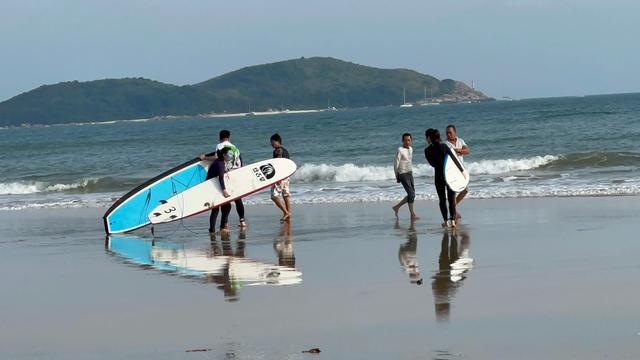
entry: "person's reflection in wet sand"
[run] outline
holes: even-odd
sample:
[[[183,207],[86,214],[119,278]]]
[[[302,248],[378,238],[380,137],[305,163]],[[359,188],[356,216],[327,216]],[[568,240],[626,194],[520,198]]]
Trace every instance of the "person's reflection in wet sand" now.
[[[407,232],[407,241],[403,244],[400,245],[398,256],[401,265],[409,276],[409,281],[413,284],[422,285],[423,281],[422,277],[420,273],[419,265],[416,258],[417,246],[417,234],[415,228],[415,222],[412,222]],[[396,220],[395,228],[398,229],[400,228],[399,224]]]
[[[291,234],[291,222],[283,222],[278,235],[274,238],[273,247],[278,257],[278,265],[291,268],[295,268],[295,257],[293,248],[293,244]]]
[[[443,234],[439,259],[439,269],[432,278],[432,289],[434,298],[436,318],[437,322],[448,322],[450,318],[451,303],[458,289],[466,277],[465,273],[473,267],[473,259],[469,257],[469,251],[470,241],[468,232],[461,229],[453,229],[451,230],[445,230]]]
[[[230,275],[230,262],[233,256],[243,258],[245,250],[245,240],[246,236],[240,235],[238,241],[235,252],[234,253],[229,232],[224,233],[220,234],[220,238],[221,248],[218,244],[216,235],[211,235],[210,240],[212,255],[218,257],[224,256],[227,257],[226,262],[219,274],[209,274],[206,279],[219,285],[216,287],[224,292],[225,301],[238,301],[238,291],[239,287]]]

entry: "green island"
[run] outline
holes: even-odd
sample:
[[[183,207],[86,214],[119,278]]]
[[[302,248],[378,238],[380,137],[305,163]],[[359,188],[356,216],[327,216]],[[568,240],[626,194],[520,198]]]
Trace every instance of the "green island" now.
[[[408,104],[431,104],[494,100],[459,81],[448,79],[439,80],[434,77],[406,69],[383,69],[365,66],[328,57],[311,57],[246,67],[193,85],[178,86],[142,78],[107,79],[82,82],[71,81],[41,86],[0,103],[0,126],[39,125],[181,116],[213,116],[222,114],[288,111],[315,109],[351,108]]]

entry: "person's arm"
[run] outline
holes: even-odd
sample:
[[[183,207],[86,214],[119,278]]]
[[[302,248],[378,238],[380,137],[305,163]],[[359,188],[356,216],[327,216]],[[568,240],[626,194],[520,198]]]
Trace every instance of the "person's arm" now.
[[[217,159],[216,152],[212,152],[212,153],[205,154],[201,154],[197,157],[199,158],[204,161],[204,160],[213,161]]]
[[[470,153],[470,149],[466,143],[461,138],[462,146],[460,149],[456,149],[456,154],[461,155],[467,155]]]
[[[431,151],[430,147],[426,147],[428,148],[425,148],[425,157],[430,165],[435,168],[436,167],[435,162],[434,155],[433,151]]]
[[[394,172],[397,178],[399,174],[399,166],[401,158],[401,152],[399,148],[396,153],[396,155],[394,159]]]
[[[226,189],[225,185],[224,178],[225,171],[224,162],[220,161],[217,162],[219,172],[219,176],[218,177],[220,186],[223,192],[223,196],[225,197],[229,197],[230,196]]]

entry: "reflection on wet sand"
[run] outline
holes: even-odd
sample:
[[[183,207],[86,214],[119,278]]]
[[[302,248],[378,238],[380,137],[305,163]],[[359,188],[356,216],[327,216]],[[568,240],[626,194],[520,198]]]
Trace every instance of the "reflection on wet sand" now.
[[[412,222],[407,232],[407,241],[400,245],[398,256],[400,263],[404,270],[409,275],[409,279],[412,284],[422,285],[423,281],[422,277],[420,273],[419,265],[416,258],[417,246],[417,235],[414,222]],[[396,222],[395,228],[399,230],[399,223]]]
[[[275,265],[251,259],[245,257],[246,234],[241,231],[234,248],[233,242],[228,234],[219,237],[211,236],[210,248],[185,248],[183,244],[142,238],[130,235],[115,235],[107,238],[106,246],[109,253],[117,255],[146,269],[150,268],[158,270],[169,271],[178,275],[197,279],[206,282],[218,284],[217,288],[223,291],[227,300],[232,301],[238,299],[238,290],[244,286],[261,285],[288,285],[302,283],[302,273],[295,268],[295,260],[288,265]],[[288,240],[288,255],[282,257],[293,259],[293,247],[289,235]],[[288,263],[282,261],[279,253],[279,264]]]
[[[457,291],[462,285],[463,281],[466,277],[466,273],[473,267],[473,259],[469,256],[470,239],[467,231],[460,229],[444,230],[443,234],[439,259],[439,270],[432,276],[432,289],[434,298],[436,318],[438,322],[448,322],[450,317],[451,302],[455,296]]]
[[[293,244],[291,234],[291,222],[284,222],[281,226],[279,234],[274,238],[273,247],[278,257],[278,265],[284,267],[295,268],[295,257],[293,249]]]

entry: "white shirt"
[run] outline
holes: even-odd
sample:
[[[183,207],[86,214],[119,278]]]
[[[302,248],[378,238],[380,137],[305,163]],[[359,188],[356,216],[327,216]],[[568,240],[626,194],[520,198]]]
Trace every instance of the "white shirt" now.
[[[223,148],[227,147],[231,150],[229,151],[230,155],[228,159],[225,159],[225,167],[227,171],[239,168],[242,166],[240,158],[240,153],[236,146],[231,143],[228,140],[223,142],[218,143],[216,147],[216,151],[222,150]]]
[[[394,160],[394,170],[396,174],[400,174],[407,173],[412,171],[412,157],[413,151],[412,147],[406,148],[402,146],[398,148],[396,156]]]
[[[465,142],[462,138],[458,137],[457,138],[455,143],[453,143],[448,140],[446,141],[446,145],[448,145],[452,150],[457,149],[461,149],[465,146],[467,146]],[[463,156],[456,153],[461,163],[463,163]]]

